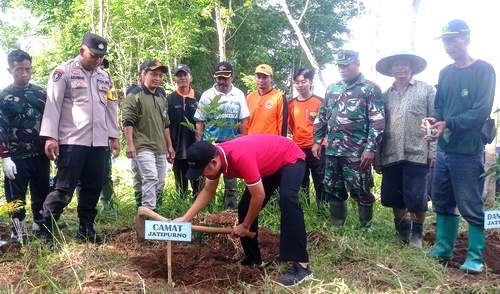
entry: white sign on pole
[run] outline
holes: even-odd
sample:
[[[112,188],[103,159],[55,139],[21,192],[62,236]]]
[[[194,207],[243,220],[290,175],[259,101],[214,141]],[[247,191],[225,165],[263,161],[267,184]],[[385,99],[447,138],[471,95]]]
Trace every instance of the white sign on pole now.
[[[190,242],[192,230],[191,223],[187,222],[158,221],[146,220],[145,223],[145,240],[156,240],[175,241],[179,241]]]
[[[500,228],[500,210],[496,210],[492,211],[485,211],[484,218],[484,228],[487,229],[491,229]]]

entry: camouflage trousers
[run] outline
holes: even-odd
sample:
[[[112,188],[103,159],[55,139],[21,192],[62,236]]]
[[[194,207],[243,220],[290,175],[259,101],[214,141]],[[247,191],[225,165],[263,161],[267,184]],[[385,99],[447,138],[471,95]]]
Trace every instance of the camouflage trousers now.
[[[371,193],[371,189],[373,186],[373,178],[371,172],[371,168],[361,171],[359,167],[361,162],[360,158],[339,157],[331,156],[326,156],[324,183],[324,190],[328,201],[346,201],[349,195],[357,201],[364,204],[372,204],[375,200],[375,196]]]

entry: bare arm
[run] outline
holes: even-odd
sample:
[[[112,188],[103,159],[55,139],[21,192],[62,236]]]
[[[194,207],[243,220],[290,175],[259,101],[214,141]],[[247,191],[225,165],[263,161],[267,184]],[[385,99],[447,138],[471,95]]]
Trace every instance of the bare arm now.
[[[205,125],[204,122],[197,122],[196,124],[196,128],[195,137],[197,142],[201,141],[203,137],[204,129]]]
[[[124,129],[125,138],[127,147],[126,148],[126,154],[127,158],[135,158],[136,156],[136,151],[135,146],[133,140],[133,126],[125,126]]]
[[[215,180],[207,180],[203,189],[197,196],[195,201],[185,214],[181,217],[175,220],[178,221],[185,221],[189,222],[196,215],[197,215],[200,210],[207,206],[209,202],[213,199],[219,182],[219,178]]]
[[[239,128],[239,134],[242,135],[247,135],[248,133],[247,124],[247,120],[249,119],[245,118],[240,121]]]

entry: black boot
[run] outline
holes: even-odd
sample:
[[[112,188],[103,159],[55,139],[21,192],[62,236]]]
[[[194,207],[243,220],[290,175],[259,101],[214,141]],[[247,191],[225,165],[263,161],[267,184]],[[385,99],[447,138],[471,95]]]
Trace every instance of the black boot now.
[[[410,221],[406,218],[399,219],[395,218],[394,221],[396,232],[395,236],[397,241],[407,244],[409,242],[411,225]]]
[[[76,239],[79,241],[84,242],[88,242],[98,244],[102,244],[103,242],[103,238],[95,232],[94,228],[92,223],[81,222],[79,228],[79,229],[76,234]]]
[[[358,202],[358,210],[360,223],[360,227],[365,228],[363,227],[368,227],[371,225],[371,221],[373,217],[373,204],[365,204]]]
[[[413,221],[412,224],[411,230],[411,234],[409,240],[410,246],[417,248],[422,248],[423,229],[423,225],[424,224]]]
[[[39,240],[49,248],[53,248],[54,244],[54,223],[52,220],[48,220],[44,218],[44,219],[40,224],[40,229],[36,236]]]
[[[330,215],[332,222],[332,226],[335,228],[342,227],[345,223],[347,216],[347,205],[345,201],[331,201],[329,202],[330,206]]]

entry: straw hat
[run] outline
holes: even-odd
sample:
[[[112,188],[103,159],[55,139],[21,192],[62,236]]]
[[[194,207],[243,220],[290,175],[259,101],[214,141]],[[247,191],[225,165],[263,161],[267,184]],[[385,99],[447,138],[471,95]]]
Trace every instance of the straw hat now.
[[[416,75],[426,69],[427,63],[425,59],[421,57],[411,53],[406,53],[402,52],[404,53],[399,53],[390,55],[383,58],[378,61],[376,65],[376,70],[380,73],[387,76],[392,76],[391,66],[394,61],[399,60],[405,60],[409,61],[412,71],[412,75]]]

